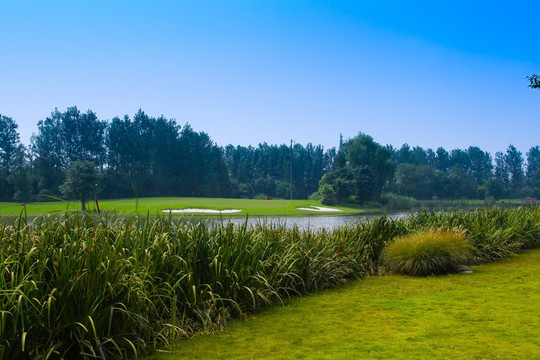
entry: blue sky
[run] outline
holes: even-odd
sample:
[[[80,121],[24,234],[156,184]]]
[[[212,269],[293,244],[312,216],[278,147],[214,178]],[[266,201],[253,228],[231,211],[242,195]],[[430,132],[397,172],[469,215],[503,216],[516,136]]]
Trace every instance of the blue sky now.
[[[502,151],[511,143],[524,153],[532,146],[540,144],[540,91],[527,88],[525,76],[540,72],[540,30],[537,19],[540,12],[540,2],[534,1],[276,1],[8,1],[0,0],[0,113],[12,117],[18,123],[22,141],[27,143],[38,122],[57,107],[61,110],[74,105],[84,111],[91,108],[102,120],[133,113],[141,108],[150,115],[175,118],[179,124],[190,123],[195,130],[207,132],[219,145],[256,145],[260,142],[287,143],[292,139],[303,144],[310,142],[328,147],[337,146],[340,132],[347,139],[361,132],[370,134],[378,143],[452,149],[474,145],[491,152]]]

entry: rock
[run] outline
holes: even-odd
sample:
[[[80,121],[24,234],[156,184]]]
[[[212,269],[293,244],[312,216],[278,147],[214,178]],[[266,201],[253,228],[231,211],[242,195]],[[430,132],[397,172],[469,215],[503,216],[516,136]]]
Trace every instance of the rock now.
[[[468,267],[464,265],[455,265],[454,268],[453,267],[455,273],[472,273],[473,271]]]

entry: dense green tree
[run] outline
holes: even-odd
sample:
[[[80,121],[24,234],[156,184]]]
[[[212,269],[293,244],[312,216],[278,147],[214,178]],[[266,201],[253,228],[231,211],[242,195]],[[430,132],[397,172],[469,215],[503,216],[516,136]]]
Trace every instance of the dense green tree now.
[[[468,172],[470,169],[470,160],[468,152],[464,150],[460,149],[455,149],[450,152],[450,169],[456,166],[457,165],[459,165],[463,170]]]
[[[32,151],[35,158],[34,167],[38,190],[48,189],[44,192],[56,192],[64,177],[65,169],[76,161],[90,161],[102,169],[106,160],[105,136],[106,122],[97,119],[96,115],[90,110],[83,114],[75,107],[70,107],[65,112],[61,112],[56,108],[47,119],[38,121],[38,134],[32,138]]]
[[[335,191],[330,184],[326,183],[320,187],[320,188],[318,192],[319,194],[321,203],[324,205],[332,206],[337,204],[338,203],[337,198],[337,196]]]
[[[414,163],[413,154],[413,153],[410,147],[407,143],[404,143],[398,151],[397,149],[397,153],[396,153],[394,158],[397,163],[407,163],[412,164]]]
[[[368,201],[375,199],[377,195],[377,187],[376,176],[372,168],[368,166],[360,166],[354,170],[355,174],[355,178],[354,185],[355,189],[354,192],[356,199],[361,205]]]
[[[487,152],[482,151],[479,147],[472,146],[467,149],[468,160],[469,164],[469,172],[474,178],[478,185],[482,185],[493,176],[493,167],[491,155]]]
[[[505,193],[505,184],[498,180],[494,179],[491,179],[486,182],[486,187],[487,191],[486,195],[493,198],[497,200],[503,197]]]
[[[536,74],[532,74],[531,76],[527,76],[526,78],[529,82],[529,87],[535,89],[540,88],[540,76]]]
[[[434,193],[433,186],[434,178],[433,180],[434,173],[433,168],[428,165],[417,165],[404,163],[406,164],[398,164],[396,172],[396,182],[399,194],[402,195],[414,197],[418,199],[431,199]]]
[[[14,160],[20,145],[19,135],[17,131],[18,125],[14,122],[12,118],[0,114],[0,199],[7,200],[12,200],[14,189],[13,184],[9,181],[9,177],[14,166]]]
[[[540,171],[540,146],[534,146],[536,147],[531,147],[527,153],[527,178],[531,178],[535,172]]]
[[[504,153],[500,152],[496,152],[495,157],[494,179],[504,184],[507,184],[509,180],[509,175]]]
[[[436,164],[435,169],[438,170],[445,172],[445,173],[451,168],[450,163],[450,158],[449,154],[444,148],[440,147],[436,150]]]
[[[448,174],[448,179],[450,186],[450,193],[453,198],[463,198],[468,199],[476,197],[476,193],[477,185],[475,179],[460,165],[454,165]]]
[[[426,151],[421,147],[419,146],[415,146],[412,151],[413,159],[413,163],[417,165],[426,165],[428,164],[428,160]]]
[[[372,137],[364,134],[359,134],[358,136],[347,141],[342,148],[348,163],[348,167],[355,169],[364,166],[369,167],[374,175],[375,183],[375,200],[380,199],[381,192],[388,182],[393,176],[395,168],[395,163],[391,161],[392,153],[386,148],[375,142]]]
[[[451,186],[449,182],[447,173],[440,170],[436,170],[433,174],[433,181],[432,185],[433,191],[433,195],[439,198],[446,198],[450,197],[450,192]]]
[[[334,171],[328,173],[323,176],[320,181],[320,185],[319,190],[326,184],[332,187],[335,193],[336,198],[338,203],[344,203],[348,201],[349,197],[355,193],[356,185],[356,180],[354,172],[349,168],[341,168]]]
[[[86,202],[94,196],[98,191],[98,183],[100,179],[100,176],[93,162],[89,161],[74,161],[66,172],[66,178],[64,182],[60,187],[62,194],[69,199],[77,200],[81,202],[81,207],[82,211],[86,211]]]
[[[13,191],[13,195],[10,200],[14,200],[20,202],[27,202],[31,200],[32,188],[30,163],[29,163],[26,149],[23,145],[19,145],[13,157],[12,164],[8,178],[8,182],[11,186]]]
[[[411,196],[415,192],[418,180],[416,174],[416,165],[409,163],[402,163],[397,166],[395,174],[396,181],[398,192],[398,194]]]
[[[506,166],[508,170],[509,178],[512,191],[516,195],[519,188],[523,185],[524,179],[524,172],[523,168],[524,160],[521,152],[516,149],[513,145],[509,145],[506,153],[504,158]]]

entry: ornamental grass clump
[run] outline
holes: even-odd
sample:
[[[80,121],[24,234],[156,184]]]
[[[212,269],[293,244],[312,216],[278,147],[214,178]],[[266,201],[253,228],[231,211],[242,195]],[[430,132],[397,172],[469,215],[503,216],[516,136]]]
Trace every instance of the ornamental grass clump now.
[[[463,231],[427,230],[412,233],[402,237],[399,237],[385,247],[382,254],[383,263],[387,269],[395,273],[417,276],[425,276],[433,274],[445,274],[451,272],[455,265],[466,263],[471,260],[474,248],[468,241],[465,236]]]

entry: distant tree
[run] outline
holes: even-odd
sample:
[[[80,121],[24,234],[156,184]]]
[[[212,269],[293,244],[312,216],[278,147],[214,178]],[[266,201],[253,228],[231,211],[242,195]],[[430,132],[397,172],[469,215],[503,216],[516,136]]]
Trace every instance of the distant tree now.
[[[66,172],[66,178],[64,182],[60,187],[60,191],[69,199],[78,200],[81,202],[81,207],[82,211],[86,211],[86,203],[98,190],[98,183],[100,179],[100,176],[93,162],[89,161],[75,161]]]
[[[433,174],[433,194],[438,197],[440,198],[444,198],[449,196],[449,192],[450,186],[448,179],[448,176],[446,172],[440,170],[436,170]]]
[[[361,133],[354,138],[347,141],[342,148],[348,163],[348,167],[353,170],[363,166],[369,167],[373,174],[375,181],[375,187],[374,192],[375,196],[375,200],[379,200],[383,189],[394,175],[395,163],[391,160],[392,152],[387,148],[382,146],[374,141],[372,137]]]
[[[500,152],[496,152],[495,157],[495,161],[494,178],[500,182],[504,184],[507,184],[509,180],[509,175],[507,166],[505,161],[505,157],[504,153]]]
[[[448,179],[450,186],[452,198],[474,198],[476,194],[477,185],[475,179],[468,173],[465,170],[461,165],[454,165],[448,174]]]
[[[529,87],[535,89],[540,88],[540,76],[536,74],[532,74],[531,76],[527,76],[526,78],[529,82]]]
[[[527,178],[531,178],[535,172],[540,171],[540,146],[534,146],[536,147],[531,147],[527,153]]]
[[[464,170],[468,172],[470,169],[470,160],[468,152],[464,150],[460,149],[455,149],[451,151],[450,156],[450,168],[454,167],[454,166],[458,165]]]
[[[19,135],[17,131],[18,125],[14,122],[12,118],[5,116],[0,114],[0,166],[2,171],[9,172],[10,164],[19,144]]]
[[[65,170],[75,161],[90,161],[100,168],[104,167],[106,160],[105,133],[107,123],[98,119],[96,115],[90,110],[83,114],[75,107],[69,107],[66,111],[62,112],[56,109],[44,120],[38,121],[38,133],[33,137],[31,146],[32,154],[35,159],[34,164],[35,175],[39,189],[49,189],[56,193],[65,176]]]
[[[376,177],[373,171],[370,167],[366,166],[362,166],[355,169],[355,193],[357,201],[361,204],[364,204],[365,202],[376,198],[376,194],[377,186]]]
[[[417,183],[416,171],[416,166],[410,163],[403,163],[398,165],[396,171],[395,176],[399,195],[405,195],[412,196],[416,189]]]
[[[472,146],[467,149],[467,153],[469,158],[469,172],[475,179],[478,185],[482,185],[489,179],[493,176],[492,173],[493,168],[491,155],[487,152],[482,151],[481,149],[475,146]]]
[[[523,166],[524,160],[521,152],[516,149],[513,145],[509,145],[506,153],[504,158],[505,162],[510,178],[511,189],[515,194],[523,184],[524,177],[524,173]]]
[[[487,181],[485,186],[487,191],[486,195],[489,197],[493,197],[496,201],[497,200],[503,197],[505,193],[505,185],[501,182],[498,180],[492,179]]]
[[[407,163],[411,164],[414,163],[413,154],[413,153],[410,147],[407,143],[404,143],[399,150],[398,149],[395,155],[395,160],[396,160],[398,164]]]
[[[320,183],[319,192],[325,184],[330,185],[334,191],[338,203],[343,203],[347,201],[350,196],[354,194],[356,187],[356,181],[354,172],[349,168],[343,168],[330,172],[326,174],[321,178]]]
[[[291,185],[289,182],[281,180],[277,180],[275,183],[275,196],[279,198],[283,198],[286,199],[290,198],[291,191],[292,191],[293,197],[297,197],[294,195],[296,194],[296,190],[292,184],[292,189],[291,189]]]
[[[444,148],[440,147],[436,149],[436,170],[441,170],[439,171],[447,172],[450,168],[450,159],[449,154]]]
[[[326,183],[320,187],[320,188],[318,192],[321,200],[320,200],[323,205],[327,205],[332,206],[337,204],[337,198],[336,193],[332,187],[332,186]]]
[[[30,199],[32,189],[31,174],[31,168],[29,163],[26,149],[23,145],[19,145],[12,160],[12,164],[8,181],[11,185],[13,190],[13,195],[11,200],[14,200],[18,202],[28,202]]]
[[[0,198],[7,200],[12,200],[13,188],[9,181],[9,177],[12,171],[14,158],[20,145],[19,135],[17,131],[18,126],[11,118],[0,114]]]
[[[417,165],[426,165],[428,164],[428,160],[426,151],[421,147],[419,146],[415,146],[412,151],[413,159],[413,163]]]

